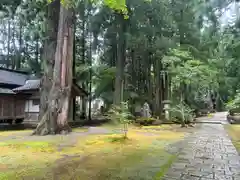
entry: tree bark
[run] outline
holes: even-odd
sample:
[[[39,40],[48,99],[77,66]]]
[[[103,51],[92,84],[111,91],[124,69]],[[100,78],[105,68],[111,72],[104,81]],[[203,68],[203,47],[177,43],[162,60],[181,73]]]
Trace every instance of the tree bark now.
[[[162,106],[162,79],[161,75],[162,65],[160,60],[158,59],[157,58],[154,66],[155,82],[155,104],[154,113],[155,115],[160,117],[162,114],[163,107]]]
[[[74,79],[73,83],[76,83],[76,67],[75,69],[76,65],[76,15],[73,17],[75,18],[74,21],[74,31],[73,46],[73,60],[72,67],[73,81]],[[76,97],[74,97],[72,102],[73,114],[72,120],[75,121],[76,119]]]
[[[92,106],[91,108],[92,100],[92,73],[93,75],[92,70],[92,41],[91,41],[92,39],[91,32],[89,36],[90,36],[89,40],[90,38],[89,45],[89,67],[90,65],[89,74],[89,91],[90,95],[89,93],[88,108],[88,120],[91,121],[92,119],[92,115],[91,117],[92,111]]]
[[[61,5],[60,13],[60,17],[58,31],[58,40],[55,58],[54,74],[53,78],[54,78],[52,90],[52,96],[55,103],[52,107],[53,110],[57,105],[58,107],[57,126],[56,132],[60,133],[63,131],[68,132],[72,131],[68,124],[68,120],[69,106],[71,98],[72,79],[73,77],[72,73],[73,57],[73,53],[74,31],[74,13],[73,9],[67,9]],[[58,91],[59,95],[57,96],[53,95]]]
[[[35,47],[35,64],[34,69],[33,69],[36,75],[39,76],[40,76],[41,68],[40,69],[39,58],[39,37],[37,37]]]
[[[57,40],[57,44],[56,49],[53,73],[53,79],[51,88],[50,93],[48,99],[48,109],[44,113],[40,122],[35,132],[35,134],[45,135],[50,133],[50,132],[55,134],[62,133],[67,133],[71,131],[71,129],[68,124],[68,116],[71,97],[72,77],[73,53],[74,29],[74,16],[73,9],[67,8],[60,6],[59,20]],[[50,128],[46,128],[46,123],[47,125],[49,121]]]
[[[16,43],[15,34],[15,30],[16,22],[15,24],[14,19],[12,16],[11,21],[13,22],[12,25],[12,38],[13,52],[14,55],[11,60],[12,69],[16,69],[16,56],[15,55],[17,51],[16,50]]]
[[[16,65],[16,69],[20,69],[21,68],[22,56],[21,58],[22,54],[22,49],[23,51],[22,46],[22,22],[20,22],[19,27],[19,44],[18,57]]]
[[[85,65],[86,63],[86,38],[85,40],[87,32],[86,31],[86,25],[87,21],[86,16],[86,3],[87,2],[83,1],[83,5],[81,10],[83,10],[80,12],[80,16],[82,20],[81,27],[80,27],[82,31],[81,36],[81,66],[82,64]],[[81,118],[84,119],[86,118],[87,104],[87,99],[85,98],[83,98],[81,102],[82,105]],[[87,82],[82,82],[82,87],[85,89],[87,89]]]
[[[8,27],[7,25],[8,29],[8,31],[7,35],[8,33],[7,38],[7,58],[6,67],[9,68],[11,64],[10,59],[11,59],[10,56],[10,46],[11,34],[10,35],[11,31],[10,23],[11,25],[11,21],[9,18],[8,23]]]
[[[120,105],[121,101],[123,101],[123,87],[124,73],[125,57],[125,53],[126,49],[125,44],[125,35],[124,35],[126,28],[125,28],[126,26],[125,21],[123,15],[119,14],[120,15],[117,15],[119,20],[119,24],[118,41],[118,45],[117,49],[118,49],[117,55],[116,70],[115,86],[114,95],[114,104],[116,105]]]
[[[43,65],[44,73],[41,80],[40,87],[41,85],[40,92],[40,111],[38,119],[40,123],[34,133],[40,135],[47,134],[49,133],[54,134],[54,133],[53,129],[49,128],[55,126],[54,121],[51,117],[52,116],[46,117],[44,117],[45,113],[48,111],[49,107],[49,100],[48,98],[50,94],[49,95],[52,85],[53,75],[54,61],[57,43],[58,24],[59,18],[60,4],[60,0],[56,0],[54,1],[48,5],[47,11],[46,30],[47,28],[46,35],[46,40],[44,41],[43,54]],[[45,118],[45,122],[41,121]]]

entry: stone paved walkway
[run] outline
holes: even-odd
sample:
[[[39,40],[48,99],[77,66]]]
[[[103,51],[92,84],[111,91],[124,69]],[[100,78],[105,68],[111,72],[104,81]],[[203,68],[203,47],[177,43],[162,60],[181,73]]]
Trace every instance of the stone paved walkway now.
[[[166,180],[230,180],[240,180],[240,158],[236,150],[228,136],[222,124],[204,123],[201,129],[192,135],[189,139],[187,144],[184,149],[180,152],[178,160],[174,163],[168,172],[163,179]],[[223,113],[217,113],[212,119],[213,121],[216,120],[225,122],[225,118],[223,117]]]

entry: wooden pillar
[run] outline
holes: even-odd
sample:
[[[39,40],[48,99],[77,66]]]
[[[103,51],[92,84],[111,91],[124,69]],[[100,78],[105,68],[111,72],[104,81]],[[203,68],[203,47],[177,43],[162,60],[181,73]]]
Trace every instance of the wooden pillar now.
[[[2,116],[3,118],[3,108],[4,100],[1,96],[0,101],[0,105],[1,109],[0,107],[1,112],[0,110],[1,114],[0,112],[0,118]]]
[[[86,117],[86,108],[87,100],[85,96],[82,96],[81,99],[81,119],[85,119]]]
[[[76,121],[76,98],[75,96],[72,100],[72,114],[73,112],[72,120],[75,121]]]
[[[69,121],[73,121],[73,98],[70,99],[69,107],[68,120]]]

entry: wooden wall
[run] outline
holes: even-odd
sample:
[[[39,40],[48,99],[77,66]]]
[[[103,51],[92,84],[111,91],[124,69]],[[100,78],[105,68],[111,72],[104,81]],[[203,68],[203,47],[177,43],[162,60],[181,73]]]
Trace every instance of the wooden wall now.
[[[24,97],[12,95],[0,95],[0,120],[12,119],[12,120],[24,118],[24,112],[25,102]]]
[[[23,94],[16,94],[18,95],[10,94],[0,94],[0,123],[4,121],[1,120],[10,120],[23,119],[24,117],[24,122],[27,123],[38,123],[38,117],[39,111],[31,111],[27,109],[26,110],[27,102],[36,99],[40,100],[40,96],[38,91],[30,91]],[[71,102],[69,111],[69,120],[70,122],[74,120],[73,106],[73,102],[71,99]]]

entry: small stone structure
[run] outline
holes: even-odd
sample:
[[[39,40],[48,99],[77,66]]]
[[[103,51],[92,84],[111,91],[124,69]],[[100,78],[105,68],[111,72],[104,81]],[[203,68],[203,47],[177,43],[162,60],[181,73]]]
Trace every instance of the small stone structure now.
[[[170,120],[170,105],[171,101],[170,100],[166,100],[164,101],[163,102],[164,108],[165,118],[166,120]]]
[[[142,109],[142,116],[146,118],[150,118],[151,116],[151,112],[150,114],[151,111],[148,103],[146,102],[145,102]]]

